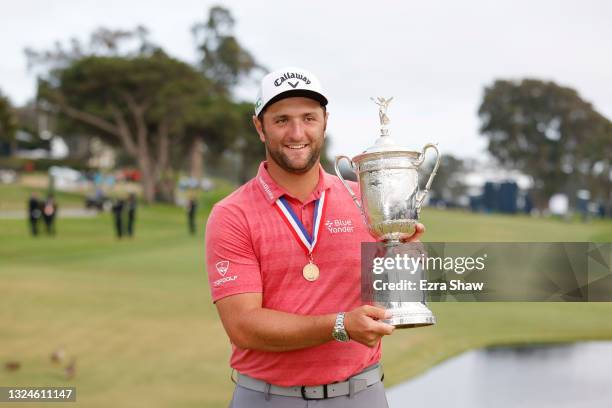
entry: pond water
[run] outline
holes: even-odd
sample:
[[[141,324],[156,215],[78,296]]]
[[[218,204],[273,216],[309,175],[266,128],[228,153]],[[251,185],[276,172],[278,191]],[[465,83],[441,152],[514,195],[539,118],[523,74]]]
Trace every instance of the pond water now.
[[[470,408],[503,408],[508,407],[537,408],[608,408],[612,407],[612,342],[587,342],[559,345],[492,348],[470,351],[449,360],[431,369],[421,376],[386,390],[390,408],[416,407],[439,408],[445,407]]]

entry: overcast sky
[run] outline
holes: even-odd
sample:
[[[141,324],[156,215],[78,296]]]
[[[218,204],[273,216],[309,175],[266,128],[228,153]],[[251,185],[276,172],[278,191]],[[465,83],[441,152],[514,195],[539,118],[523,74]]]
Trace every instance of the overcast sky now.
[[[478,134],[479,121],[476,113],[485,87],[495,79],[531,77],[550,80],[574,88],[608,118],[612,118],[612,2],[604,1],[378,1],[236,1],[218,2],[183,0],[172,1],[110,0],[103,1],[75,0],[48,1],[23,0],[5,2],[0,10],[0,89],[15,104],[21,104],[35,95],[35,78],[27,72],[23,49],[28,46],[38,49],[50,48],[55,41],[75,37],[85,40],[96,27],[131,28],[141,23],[150,29],[152,39],[172,55],[187,61],[194,61],[195,57],[190,28],[193,23],[204,18],[210,5],[222,4],[231,10],[237,21],[236,33],[240,41],[263,64],[273,70],[288,65],[300,66],[315,72],[328,92],[330,117],[331,153],[354,155],[371,145],[378,135],[378,108],[369,100],[369,96],[395,96],[389,111],[392,135],[398,143],[417,149],[429,141],[438,141],[441,151],[464,157],[477,157],[483,153],[486,143]],[[251,100],[256,96],[253,88],[243,93]]]

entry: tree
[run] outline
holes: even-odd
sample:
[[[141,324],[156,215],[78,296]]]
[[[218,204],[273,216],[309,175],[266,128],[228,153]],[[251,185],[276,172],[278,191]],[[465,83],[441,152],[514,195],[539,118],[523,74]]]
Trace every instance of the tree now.
[[[14,151],[16,142],[15,138],[15,134],[17,127],[16,117],[12,106],[9,100],[0,91],[0,143],[5,143],[8,147],[10,151]]]
[[[206,21],[195,24],[192,29],[200,58],[199,67],[203,74],[213,81],[216,97],[220,100],[232,100],[235,87],[245,81],[253,80],[268,71],[240,43],[234,35],[235,20],[230,11],[220,6],[210,8]],[[257,172],[258,165],[265,157],[265,146],[261,143],[252,123],[254,107],[252,102],[235,102],[225,105],[226,110],[219,109],[216,113],[218,118],[225,118],[223,126],[218,126],[221,121],[210,122],[206,129],[200,129],[199,133],[206,141],[206,145],[213,148],[213,157],[217,157],[223,148],[227,148],[241,156],[238,172],[238,181],[244,183]],[[327,156],[326,143],[321,154],[321,162],[328,171],[334,167]],[[215,139],[215,144],[211,145],[210,140]],[[223,141],[223,145],[217,144]]]
[[[203,151],[218,158],[226,150],[240,151],[247,163],[250,158],[253,129],[245,130],[245,103],[234,101],[233,90],[242,81],[261,69],[249,52],[243,48],[233,34],[234,20],[229,11],[221,7],[212,7],[205,22],[194,25],[193,32],[200,58],[198,65],[194,67],[169,57],[162,49],[147,40],[148,31],[141,26],[132,31],[101,29],[95,31],[86,45],[73,38],[67,47],[57,42],[52,50],[40,52],[28,49],[26,53],[30,67],[41,69],[38,91],[39,106],[45,104],[47,112],[57,115],[57,129],[64,134],[97,136],[116,146],[121,146],[124,152],[133,159],[141,171],[144,198],[148,201],[158,198],[171,201],[176,169],[189,164],[189,175],[198,178],[202,175]]]
[[[73,43],[72,52],[64,52],[61,48],[54,54],[29,52],[31,62],[42,55],[41,62],[57,62],[45,77],[39,79],[38,99],[47,103],[64,118],[63,126],[73,130],[78,129],[100,137],[115,145],[119,145],[135,160],[142,175],[143,197],[148,202],[155,200],[172,201],[174,190],[174,173],[171,164],[173,149],[180,144],[185,126],[184,115],[196,104],[210,96],[211,83],[194,68],[169,56],[162,50],[149,44],[144,38],[143,28],[130,32],[122,31],[114,32],[102,29],[92,35],[91,44],[105,45],[106,55],[98,55],[91,51],[85,55],[82,47]],[[120,47],[119,40],[141,36],[137,51],[127,51],[118,56]]]
[[[235,21],[229,10],[220,6],[215,6],[210,9],[205,22],[196,23],[191,29],[195,40],[200,59],[199,66],[203,73],[215,83],[215,89],[220,96],[231,97],[231,93],[235,86],[243,80],[250,78],[253,73],[263,68],[255,59],[239,42],[233,33]]]
[[[259,163],[265,159],[265,146],[261,141],[254,127],[252,120],[254,112],[254,106],[251,102],[238,104],[240,115],[240,120],[239,137],[232,148],[242,157],[238,174],[240,184],[244,183],[257,173]]]
[[[40,110],[34,101],[30,101],[14,110],[16,119],[18,125],[17,130],[20,136],[15,145],[18,150],[37,150],[41,149],[51,152],[51,136],[46,130],[50,119],[45,115],[40,113]]]
[[[24,50],[28,63],[28,70],[40,70],[42,74],[46,74],[49,69],[65,68],[73,62],[87,56],[133,57],[149,55],[160,48],[148,40],[148,29],[143,26],[138,26],[132,30],[113,30],[102,27],[95,30],[90,36],[89,42],[85,44],[75,38],[70,39],[68,48],[58,41],[54,45],[53,49],[38,51],[28,47]]]
[[[190,162],[190,176],[197,178],[201,177],[203,150],[209,151],[208,157],[218,158],[223,151],[230,148],[242,156],[239,178],[243,181],[252,170],[252,159],[262,152],[263,148],[253,143],[253,130],[251,125],[252,107],[251,103],[233,101],[233,89],[240,83],[262,69],[255,59],[239,42],[233,33],[235,21],[229,10],[219,6],[215,6],[210,9],[206,21],[197,23],[191,28],[199,58],[198,67],[204,76],[213,82],[212,97],[196,106],[190,113],[186,133],[187,156]]]
[[[489,139],[488,151],[503,164],[520,170],[534,177],[536,192],[536,204],[541,208],[545,207],[552,194],[563,191],[571,184],[585,185],[592,176],[597,163],[610,161],[611,128],[610,121],[594,109],[591,104],[583,100],[575,90],[552,83],[531,79],[519,81],[496,80],[493,85],[485,88],[484,97],[478,112],[481,120],[480,132]]]
[[[462,179],[466,170],[463,161],[450,154],[445,154],[441,156],[439,168],[431,187],[430,196],[435,199],[442,200],[449,204],[457,204],[460,197],[466,194],[467,188]],[[424,186],[433,170],[435,163],[433,159],[426,161],[423,171],[420,171],[420,185]]]
[[[232,147],[239,138],[243,137],[243,130],[241,105],[232,102],[225,98],[213,96],[205,100],[201,100],[191,108],[185,117],[185,137],[184,150],[189,160],[189,173],[191,177],[200,178],[202,174],[204,153],[214,161],[221,157],[222,153]]]

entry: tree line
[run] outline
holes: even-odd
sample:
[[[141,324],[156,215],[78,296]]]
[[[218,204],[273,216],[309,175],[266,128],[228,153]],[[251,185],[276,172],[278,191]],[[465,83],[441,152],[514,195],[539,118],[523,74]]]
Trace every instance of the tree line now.
[[[161,47],[151,42],[147,28],[139,27],[132,30],[113,30],[102,28],[93,32],[87,44],[74,39],[67,45],[56,43],[54,49],[39,51],[26,48],[27,65],[38,74],[36,109],[52,118],[53,133],[66,136],[97,137],[126,154],[140,171],[144,201],[173,201],[178,170],[186,168],[190,176],[201,177],[203,154],[213,158],[229,150],[241,156],[239,174],[244,180],[264,156],[264,148],[253,134],[251,122],[252,103],[235,100],[233,89],[244,81],[252,80],[266,71],[239,42],[234,34],[235,21],[229,10],[218,6],[210,8],[207,20],[193,24],[192,31],[198,57],[198,64],[189,64],[171,56]]]
[[[192,32],[198,58],[196,64],[189,64],[173,57],[149,39],[149,31],[143,27],[127,30],[97,29],[86,44],[74,39],[67,45],[57,44],[50,50],[25,50],[29,67],[38,73],[36,104],[20,110],[20,116],[31,116],[34,109],[50,116],[54,134],[83,137],[96,136],[120,151],[137,166],[142,176],[143,198],[147,201],[172,201],[178,172],[185,169],[193,178],[202,176],[203,158],[214,164],[227,151],[235,154],[240,181],[248,180],[264,155],[264,148],[251,128],[252,102],[238,101],[234,96],[236,86],[258,79],[267,70],[240,43],[234,34],[235,21],[229,10],[217,6],[211,8],[206,19],[193,25]],[[575,91],[550,81],[525,79],[521,80],[498,80],[486,87],[478,112],[481,124],[480,133],[488,139],[488,151],[504,167],[520,170],[533,178],[535,204],[542,209],[555,192],[574,192],[578,187],[590,190],[595,197],[612,203],[612,123]],[[6,97],[0,95],[0,140],[14,144],[16,128],[27,126],[28,119],[20,120]],[[461,161],[453,157],[446,159],[450,175]],[[328,163],[325,151],[322,158]]]
[[[480,132],[488,139],[488,151],[503,167],[520,170],[534,179],[533,195],[537,207],[544,208],[554,193],[566,193],[571,200],[575,199],[576,191],[582,189],[589,190],[593,199],[612,207],[612,122],[581,97],[576,90],[552,82],[533,79],[516,80],[498,80],[485,88],[483,99],[478,112],[481,122]]]

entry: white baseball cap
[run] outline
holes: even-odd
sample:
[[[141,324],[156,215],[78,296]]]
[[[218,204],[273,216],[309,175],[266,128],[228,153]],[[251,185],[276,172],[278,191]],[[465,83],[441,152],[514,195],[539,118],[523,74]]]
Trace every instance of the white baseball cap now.
[[[313,99],[319,102],[323,106],[327,105],[328,101],[323,91],[319,81],[311,72],[300,68],[292,67],[286,67],[267,74],[261,81],[259,90],[255,105],[255,115],[259,115],[266,107],[278,101],[288,97],[305,97]]]

